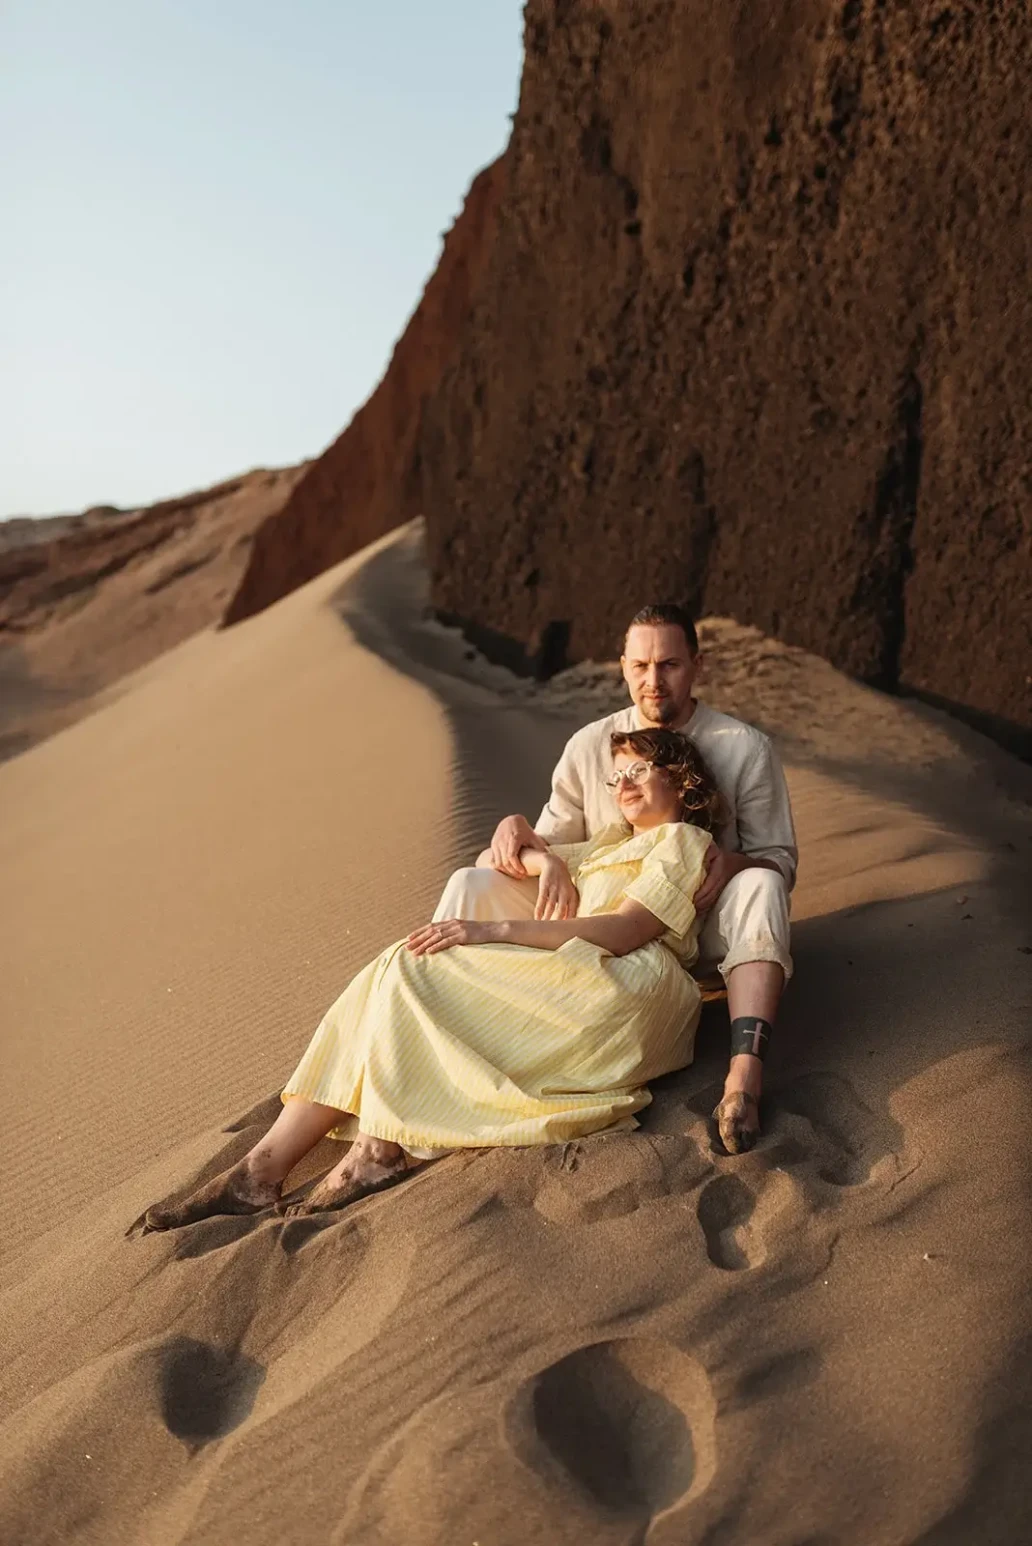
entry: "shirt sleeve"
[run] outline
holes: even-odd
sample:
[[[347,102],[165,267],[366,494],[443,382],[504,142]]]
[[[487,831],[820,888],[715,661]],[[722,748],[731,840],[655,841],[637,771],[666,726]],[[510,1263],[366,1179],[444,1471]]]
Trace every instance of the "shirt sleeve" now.
[[[709,833],[684,823],[669,824],[657,844],[643,861],[639,875],[626,889],[624,897],[638,902],[646,908],[671,932],[680,938],[686,937],[697,917],[693,899],[702,881],[704,870],[704,857],[713,839]]]
[[[577,762],[575,743],[575,736],[566,745],[553,774],[551,794],[538,819],[535,830],[550,846],[583,843],[587,837],[584,804],[583,777]]]
[[[736,794],[736,821],[741,851],[746,856],[771,860],[784,876],[789,888],[794,885],[798,860],[796,837],[786,781],[780,758],[765,736],[743,771]]]

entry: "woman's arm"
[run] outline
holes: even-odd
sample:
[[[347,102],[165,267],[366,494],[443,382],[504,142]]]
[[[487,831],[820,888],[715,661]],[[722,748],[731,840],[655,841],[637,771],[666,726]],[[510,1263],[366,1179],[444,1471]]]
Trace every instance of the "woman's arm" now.
[[[640,903],[626,899],[615,912],[559,921],[506,920],[492,925],[497,931],[498,942],[516,944],[538,949],[557,950],[571,938],[582,938],[616,956],[623,956],[658,938],[665,931],[665,925]]]
[[[576,916],[579,903],[579,895],[566,862],[557,855],[545,849],[523,848],[518,856],[525,867],[527,878],[539,878],[538,896],[535,908],[535,919],[564,919]],[[477,867],[495,869],[493,850],[486,850],[478,857]]]
[[[557,950],[572,938],[582,938],[615,956],[623,956],[658,938],[667,927],[643,905],[626,899],[615,912],[572,919],[548,921],[516,920],[494,921],[446,920],[430,924],[410,935],[406,944],[414,954],[429,954],[461,944],[505,943],[546,950]]]
[[[519,860],[528,877],[542,875],[546,862],[550,859],[557,863],[563,862],[546,847],[541,849],[526,847],[519,851]],[[492,848],[487,848],[478,855],[475,867],[484,868],[496,868]]]

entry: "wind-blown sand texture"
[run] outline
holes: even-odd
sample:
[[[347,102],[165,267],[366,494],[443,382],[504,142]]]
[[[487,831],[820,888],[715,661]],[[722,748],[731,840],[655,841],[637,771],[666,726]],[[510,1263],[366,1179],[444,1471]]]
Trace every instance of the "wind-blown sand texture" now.
[[[319,1016],[361,962],[428,915],[448,869],[467,860],[505,809],[536,811],[562,739],[614,694],[611,670],[591,667],[535,690],[469,657],[459,637],[425,619],[420,529],[413,525],[326,574],[234,630],[200,633],[136,674],[96,713],[0,768],[7,1181],[2,1209],[0,1539],[14,1544],[411,1546],[582,1543],[964,1546],[1029,1538],[1029,1015],[1032,940],[1023,889],[1032,850],[1027,771],[944,719],[853,685],[815,659],[718,620],[707,625],[713,702],[751,714],[783,740],[803,851],[795,908],[797,970],[770,1060],[763,1144],[738,1160],[716,1153],[708,1120],[726,1057],[723,1011],[707,1011],[694,1067],[661,1083],[640,1132],[552,1148],[457,1153],[389,1192],[322,1220],[215,1219],[174,1234],[124,1238],[145,1205],[223,1167],[254,1141]],[[338,1149],[325,1143],[306,1173],[325,1168]]]

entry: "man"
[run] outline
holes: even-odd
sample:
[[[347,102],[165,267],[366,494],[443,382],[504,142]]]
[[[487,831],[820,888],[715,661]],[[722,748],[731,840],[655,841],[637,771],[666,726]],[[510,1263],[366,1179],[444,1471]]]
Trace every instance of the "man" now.
[[[683,608],[668,604],[644,607],[627,628],[621,664],[633,706],[581,728],[568,742],[553,775],[551,795],[533,829],[522,815],[508,816],[498,825],[491,844],[492,869],[460,871],[445,892],[434,918],[558,916],[576,911],[576,893],[538,898],[537,882],[529,878],[518,856],[523,848],[582,841],[622,818],[604,778],[612,772],[610,733],[657,726],[680,731],[694,742],[708,765],[727,804],[730,819],[709,856],[707,874],[694,899],[697,912],[707,914],[700,937],[700,972],[717,965],[726,982],[731,1030],[731,1058],[723,1096],[715,1114],[724,1144],[732,1154],[752,1148],[758,1135],[762,1063],[785,982],[791,973],[788,895],[794,883],[798,855],[789,799],[781,764],[768,738],[759,730],[695,700],[692,691],[702,665],[694,622]]]

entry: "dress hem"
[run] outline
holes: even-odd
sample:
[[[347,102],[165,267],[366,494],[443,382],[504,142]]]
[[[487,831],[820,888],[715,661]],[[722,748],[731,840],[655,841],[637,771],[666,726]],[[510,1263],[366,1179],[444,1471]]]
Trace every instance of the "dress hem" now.
[[[644,1109],[652,1102],[651,1093],[646,1090],[644,1099],[630,1111],[623,1113],[604,1125],[562,1136],[544,1137],[510,1137],[506,1136],[474,1138],[468,1135],[432,1135],[405,1127],[374,1123],[361,1128],[363,1135],[398,1144],[402,1148],[425,1148],[448,1152],[458,1149],[481,1149],[501,1147],[522,1148],[542,1147],[569,1142],[607,1132],[615,1128],[631,1132],[639,1126],[635,1113]],[[281,1092],[280,1100],[284,1104],[292,1098],[319,1104],[332,1104],[307,1091],[288,1087]],[[337,1136],[342,1131],[339,1125],[326,1135],[335,1141],[346,1142],[355,1141],[352,1134]],[[357,1124],[360,1118],[353,1113],[343,1113]]]

